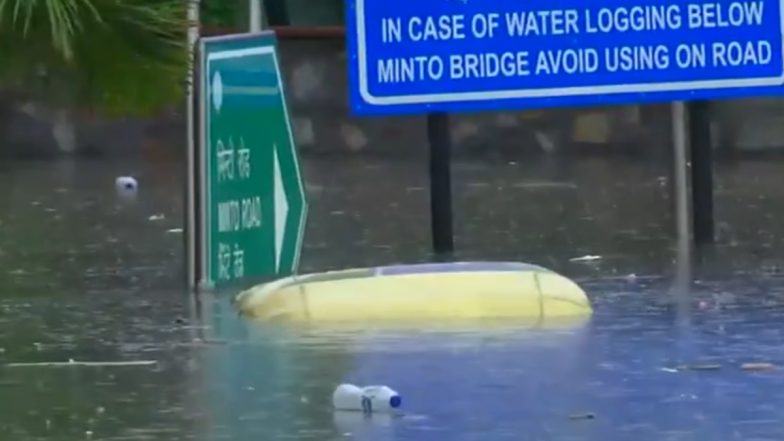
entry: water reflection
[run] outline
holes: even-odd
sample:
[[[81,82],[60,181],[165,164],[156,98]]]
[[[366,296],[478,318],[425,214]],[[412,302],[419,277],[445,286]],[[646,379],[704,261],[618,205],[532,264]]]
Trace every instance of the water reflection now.
[[[162,173],[137,164],[80,163],[3,165],[0,181],[0,362],[156,359],[152,367],[0,369],[0,439],[63,441],[77,439],[126,440],[361,440],[664,439],[716,440],[778,439],[784,417],[779,393],[784,376],[781,370],[751,372],[740,369],[742,362],[767,362],[784,366],[784,299],[783,260],[777,254],[784,237],[778,163],[753,163],[719,167],[718,216],[722,223],[719,247],[696,255],[692,280],[677,268],[665,164],[590,160],[543,166],[535,161],[524,164],[457,163],[455,167],[458,258],[520,260],[545,265],[578,279],[595,304],[595,317],[580,326],[540,329],[530,323],[444,325],[379,327],[363,325],[340,329],[290,328],[241,320],[224,296],[202,296],[197,303],[182,290],[182,236],[168,232],[183,226],[177,164]],[[304,166],[312,205],[303,258],[303,271],[429,260],[425,166],[417,163],[310,159]],[[334,414],[330,407],[331,392],[341,382],[388,384],[404,394],[406,414],[399,418]],[[126,173],[139,177],[140,189],[135,202],[117,199],[113,179]],[[704,371],[672,369],[689,364],[719,364],[720,370]],[[593,262],[569,260],[586,254],[602,256]],[[586,412],[595,419],[571,419]]]
[[[528,372],[548,372],[555,376],[548,381],[560,382],[580,368],[576,362],[587,323],[557,323],[553,329],[531,323],[435,323],[424,332],[422,325],[377,326],[355,325],[304,328],[238,320],[227,298],[205,298],[201,300],[210,304],[202,310],[210,312],[205,328],[213,330],[204,336],[204,340],[224,342],[224,348],[212,350],[204,363],[211,376],[208,383],[219,388],[209,401],[215,403],[225,400],[213,415],[223,415],[227,422],[214,426],[229,431],[226,439],[279,438],[316,439],[351,432],[356,439],[363,432],[375,440],[381,428],[394,431],[396,439],[426,439],[430,429],[456,436],[460,429],[447,422],[467,410],[476,411],[475,403],[483,406],[497,399],[500,404],[516,393],[538,394],[544,386],[515,384]],[[334,414],[331,409],[331,393],[342,382],[358,384],[388,384],[403,392],[406,404],[406,417],[374,416],[369,420],[356,415]]]
[[[740,369],[744,362],[781,360],[781,331],[773,329],[783,314],[760,309],[743,315],[708,312],[695,318],[694,325],[674,326],[678,319],[676,310],[625,314],[605,303],[593,321],[570,329],[547,330],[504,326],[436,326],[437,331],[397,328],[341,330],[285,329],[266,324],[232,321],[234,327],[216,326],[215,338],[230,342],[224,352],[214,352],[207,364],[218,363],[206,383],[222,391],[209,401],[228,400],[211,414],[225,418],[211,427],[227,439],[327,439],[351,433],[351,439],[478,439],[492,434],[492,439],[518,439],[521,433],[534,439],[606,439],[621,435],[644,439],[727,439],[772,436],[781,419],[779,405],[767,390],[784,386],[781,372],[753,373]],[[390,385],[404,394],[405,415],[400,417],[336,414],[330,411],[331,390],[341,382]],[[678,367],[710,363],[719,364],[718,371],[679,371]],[[594,420],[578,420],[569,417],[586,412],[597,415]],[[228,301],[215,300],[213,312],[230,308]]]

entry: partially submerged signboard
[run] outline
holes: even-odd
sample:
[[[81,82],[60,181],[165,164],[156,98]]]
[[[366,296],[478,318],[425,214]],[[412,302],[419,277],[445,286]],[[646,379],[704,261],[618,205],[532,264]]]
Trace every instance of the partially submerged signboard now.
[[[200,102],[200,136],[198,165],[200,218],[199,227],[201,283],[211,287],[251,278],[286,276],[295,271],[298,264],[307,209],[302,178],[288,114],[277,54],[275,36],[271,33],[260,33],[201,39]]]
[[[781,94],[784,81],[783,33],[784,13],[781,0],[725,0],[703,1],[601,0],[591,1],[447,0],[411,1],[349,0],[349,66],[352,109],[358,114],[426,113],[444,111],[542,107],[772,95]]]

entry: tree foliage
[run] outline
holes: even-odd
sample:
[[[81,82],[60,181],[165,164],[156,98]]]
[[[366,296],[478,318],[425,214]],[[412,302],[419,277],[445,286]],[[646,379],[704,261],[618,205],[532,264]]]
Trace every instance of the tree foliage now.
[[[183,98],[189,66],[188,62],[186,0],[0,0],[0,89],[25,97],[59,105],[75,105],[81,108],[109,114],[148,114],[177,103]]]
[[[206,27],[229,28],[236,25],[241,10],[247,8],[247,0],[201,0],[201,21]]]

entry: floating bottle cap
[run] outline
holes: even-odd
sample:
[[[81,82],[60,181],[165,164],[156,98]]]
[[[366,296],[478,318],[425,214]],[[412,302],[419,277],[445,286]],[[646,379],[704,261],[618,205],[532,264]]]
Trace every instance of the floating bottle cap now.
[[[391,408],[398,408],[402,405],[402,400],[400,396],[399,395],[395,395],[390,398],[390,399],[389,403]]]

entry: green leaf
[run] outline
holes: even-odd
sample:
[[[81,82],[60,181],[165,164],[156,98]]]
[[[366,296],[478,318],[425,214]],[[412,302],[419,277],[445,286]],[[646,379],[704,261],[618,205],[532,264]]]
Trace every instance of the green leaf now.
[[[75,106],[113,115],[143,115],[153,113],[181,102],[189,69],[187,34],[186,2],[181,0],[0,0],[0,83],[0,88],[15,91],[24,97],[63,106]]]

